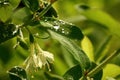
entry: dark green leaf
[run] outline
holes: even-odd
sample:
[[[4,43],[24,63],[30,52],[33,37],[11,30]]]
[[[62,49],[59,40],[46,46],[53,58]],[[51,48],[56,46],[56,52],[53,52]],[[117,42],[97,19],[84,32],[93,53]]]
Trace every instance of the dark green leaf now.
[[[86,67],[86,69],[90,67],[90,61],[86,55],[76,43],[68,38],[64,36],[63,36],[60,34],[51,30],[49,30],[50,33],[54,39],[58,40],[67,51],[72,54],[75,59],[79,62],[82,69],[83,71]]]
[[[39,0],[22,0],[25,5],[33,11],[33,12],[38,10],[40,8],[39,4]]]
[[[90,78],[93,78],[95,80],[101,80],[103,74],[103,70],[101,70],[95,74],[93,74],[95,75]],[[88,71],[90,71],[96,67],[97,65],[94,63],[92,63],[91,66]]]
[[[26,71],[22,68],[21,67],[15,66],[15,67],[9,70],[8,72],[11,80],[28,80],[27,77]]]
[[[29,39],[32,44],[34,42],[34,38],[32,34],[29,34]]]
[[[56,11],[49,2],[43,1],[42,1],[40,5],[43,5],[40,7],[41,8],[37,10],[37,14],[41,16],[50,17],[54,17],[52,16],[57,17],[58,16]]]
[[[58,17],[56,10],[52,7],[47,11],[47,13],[43,15],[47,17],[53,17],[51,16]]]
[[[7,24],[0,22],[0,43],[1,43],[14,37],[17,35],[17,30],[18,30],[14,24]]]
[[[26,43],[26,42],[19,38],[17,38],[17,41],[22,48],[28,50],[29,49]]]
[[[120,80],[120,74],[116,76],[115,79]]]
[[[42,18],[40,21],[41,26],[45,27],[53,31],[62,35],[70,38],[75,39],[81,40],[83,37],[83,35],[80,29],[74,25],[70,23],[65,22],[61,20],[59,20],[52,18]]]
[[[82,76],[82,70],[80,66],[81,65],[77,65],[73,67],[68,70],[63,76],[65,80],[79,80]]]

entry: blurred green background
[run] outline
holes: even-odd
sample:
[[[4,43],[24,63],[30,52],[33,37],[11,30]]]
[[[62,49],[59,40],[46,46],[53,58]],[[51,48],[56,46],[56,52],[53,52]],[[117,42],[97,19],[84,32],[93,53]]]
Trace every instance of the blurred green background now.
[[[63,20],[74,24],[78,26],[88,38],[89,41],[90,39],[90,45],[92,45],[92,50],[93,50],[91,54],[92,55],[96,58],[94,58],[96,62],[96,63],[100,63],[102,61],[108,56],[110,55],[110,53],[119,48],[120,48],[120,37],[119,39],[118,35],[112,35],[112,37],[111,38],[112,31],[109,30],[109,25],[111,25],[115,23],[119,24],[115,26],[120,27],[120,0],[73,0],[59,0],[53,5],[57,12],[59,17],[58,18]],[[0,45],[0,80],[9,80],[8,76],[7,71],[14,66],[21,66],[29,54],[29,51],[27,51],[23,49],[19,46],[18,47],[15,51],[15,49],[13,49],[13,47],[16,43],[16,38],[14,38],[1,44]],[[63,75],[68,68],[69,68],[76,64],[76,61],[74,61],[73,57],[64,50],[57,41],[50,39],[45,39],[47,40],[42,39],[38,39],[39,42],[41,47],[45,50],[47,50],[53,53],[55,57],[55,61],[53,65],[52,64],[53,68],[52,69],[53,73],[60,75]],[[81,10],[79,5],[82,5],[80,4],[88,5],[91,9],[92,10],[93,8],[92,14],[95,14],[91,16],[97,19],[96,14],[96,12],[93,12],[97,10],[102,12],[99,16],[100,17],[106,21],[101,22],[96,20],[97,21],[88,18],[88,17],[85,16],[89,14],[84,14],[84,10]],[[113,59],[110,63],[111,64],[116,64],[118,68],[115,68],[119,70],[120,62],[120,55],[119,55]],[[110,17],[113,21],[113,23],[106,22],[109,21],[109,17],[108,20],[102,13],[105,13],[110,16]],[[36,79],[34,78],[33,80],[37,80],[42,77],[37,74],[37,78]],[[82,46],[81,42],[77,43],[81,46]],[[100,50],[99,50],[101,46],[104,47]],[[114,27],[114,26],[115,25],[111,26]],[[107,25],[108,27],[106,27]],[[83,47],[85,47],[84,45]],[[118,74],[117,72],[116,74]],[[104,45],[105,44],[107,45]]]

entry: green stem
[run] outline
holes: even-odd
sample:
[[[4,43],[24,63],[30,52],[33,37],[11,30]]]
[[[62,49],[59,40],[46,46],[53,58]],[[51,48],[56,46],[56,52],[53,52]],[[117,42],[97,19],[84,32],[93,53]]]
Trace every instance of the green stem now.
[[[111,60],[117,55],[120,53],[120,49],[116,50],[118,51],[115,51],[106,59],[100,64],[92,70],[87,74],[88,77],[92,77],[98,72]],[[85,80],[85,77],[82,77],[78,80]]]
[[[90,77],[94,76],[94,74],[95,74],[99,71],[111,60],[117,55],[120,53],[120,49],[118,49],[118,50],[114,52],[106,59],[100,64],[95,68],[88,73],[89,78]]]
[[[52,4],[57,0],[53,0],[49,5],[38,14],[39,18],[41,18],[46,12],[47,14],[47,11],[51,8]]]
[[[41,17],[51,8],[52,4],[50,4],[37,15],[40,17]]]

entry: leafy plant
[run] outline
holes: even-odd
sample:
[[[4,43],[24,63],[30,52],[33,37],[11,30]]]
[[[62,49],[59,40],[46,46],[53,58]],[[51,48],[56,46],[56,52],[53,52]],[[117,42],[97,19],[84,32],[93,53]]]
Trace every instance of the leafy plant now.
[[[88,29],[88,33],[86,27],[85,29],[81,27],[81,28],[73,24],[66,21],[61,20],[58,18],[58,14],[53,6],[53,3],[58,1],[56,0],[1,0],[0,3],[0,43],[2,46],[7,45],[8,49],[11,42],[12,43],[13,49],[10,53],[16,53],[17,57],[10,56],[7,62],[6,60],[6,64],[9,63],[9,69],[7,72],[9,76],[10,77],[5,80],[11,79],[12,80],[103,80],[120,79],[120,73],[115,71],[114,70],[113,75],[108,74],[107,71],[108,71],[113,67],[115,70],[120,71],[119,66],[119,61],[117,64],[117,60],[119,60],[119,55],[120,51],[119,46],[116,48],[112,50],[114,51],[109,51],[108,47],[111,48],[112,41],[117,38],[119,40],[120,34],[119,30],[120,28],[119,26],[120,24],[110,16],[110,15],[103,11],[99,9],[95,9],[91,7],[86,3],[87,4],[82,4],[77,6],[79,13],[80,14],[85,17],[82,21],[86,21],[86,24],[98,25],[102,27],[101,30],[106,34],[105,37],[104,41],[97,40],[101,42],[100,47],[96,47],[89,37],[94,37],[94,36],[98,37],[98,35],[93,35],[89,34],[90,30],[95,28],[89,28]],[[9,53],[4,51],[0,53],[4,56],[9,54],[2,54],[5,53]],[[0,63],[4,62],[5,58],[3,56],[3,60],[1,57]],[[100,27],[99,26],[97,30],[96,28],[96,32],[100,30]],[[94,46],[96,50],[94,52]],[[0,78],[4,80],[6,79],[4,78]],[[17,61],[21,63],[19,63],[15,62]],[[115,64],[110,64],[113,62]],[[70,1],[71,3],[72,5],[72,1]],[[0,68],[1,70],[1,66],[0,64]],[[10,66],[12,66],[11,70]],[[14,66],[17,65],[19,66]]]

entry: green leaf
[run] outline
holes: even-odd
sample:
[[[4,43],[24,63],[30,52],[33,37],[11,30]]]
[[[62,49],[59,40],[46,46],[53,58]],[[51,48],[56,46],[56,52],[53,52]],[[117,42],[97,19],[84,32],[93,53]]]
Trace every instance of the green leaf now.
[[[109,30],[114,34],[119,36],[120,38],[120,32],[119,29],[120,31],[120,26],[119,22],[118,22],[112,17],[110,17],[112,16],[107,13],[101,10],[96,9],[92,9],[84,10],[83,8],[82,12],[80,7],[79,10],[80,10],[82,15],[84,15],[87,19],[98,23],[103,25],[107,27],[108,29]]]
[[[17,27],[13,24],[7,24],[0,22],[0,43],[1,43],[14,37],[17,35],[17,31],[18,31]]]
[[[81,46],[83,50],[92,62],[93,60],[94,62],[94,49],[92,43],[88,37],[86,36],[82,39],[81,44]]]
[[[26,71],[22,68],[17,66],[15,66],[15,67],[10,69],[8,72],[9,75],[11,80],[28,80],[27,77]]]
[[[44,16],[49,17],[53,17],[51,16],[58,17],[56,10],[52,7],[51,7]]]
[[[9,3],[8,5],[4,6],[1,7],[0,5],[0,20],[4,22],[6,21],[11,17],[12,13],[12,7]]]
[[[97,65],[94,63],[92,63],[90,68],[89,68],[85,71],[84,72],[84,79],[83,79],[82,68],[81,69],[80,65],[77,65],[69,69],[63,76],[65,79],[66,80],[79,80],[80,79],[81,80],[82,77],[83,80],[86,79],[85,80],[89,77],[90,79],[97,80],[101,80],[103,72],[102,70],[101,70],[95,74],[93,75],[95,76],[90,77],[86,75],[88,74],[88,72],[95,68]]]
[[[26,50],[30,49],[28,47],[28,46],[25,41],[18,37],[17,40],[17,41],[22,48]]]
[[[79,80],[82,76],[82,70],[80,66],[81,65],[78,65],[74,66],[67,71],[63,76],[65,80]]]
[[[50,33],[54,39],[58,40],[67,51],[72,54],[75,59],[79,62],[82,69],[84,70],[84,69],[89,67],[90,65],[90,61],[86,55],[76,43],[68,38],[64,36],[62,36],[62,35],[55,32],[51,30],[49,30]]]
[[[67,51],[72,54],[75,59],[79,62],[82,69],[83,71],[86,67],[87,69],[90,65],[90,61],[86,55],[77,44],[73,41],[71,39],[74,39],[81,40],[83,37],[83,35],[80,29],[74,25],[70,23],[65,22],[61,20],[59,20],[52,18],[48,18],[49,17],[45,18],[41,18],[39,27],[40,27],[41,30],[42,28],[48,30],[48,31],[52,36],[54,39],[58,40]],[[72,38],[70,39],[68,38]]]
[[[13,15],[12,19],[13,23],[17,24],[28,23],[32,18],[31,12],[28,10],[29,9],[24,7],[16,11]]]
[[[53,19],[55,18],[46,17],[44,19],[43,17],[40,21],[41,26],[42,26],[51,30],[57,33],[70,38],[72,39],[76,39],[81,40],[83,37],[83,35],[80,29],[74,25],[70,23],[65,22],[61,20]]]
[[[103,74],[104,74],[102,79],[104,80],[108,77],[113,77],[114,78],[119,75],[120,75],[120,67],[114,64],[107,64],[103,70]]]
[[[29,39],[31,43],[34,43],[34,38],[32,34],[29,34]]]
[[[10,3],[13,8],[13,10],[16,9],[19,4],[21,0],[9,0]]]
[[[38,10],[40,8],[39,1],[40,0],[22,0],[26,6],[32,10],[33,12]]]

